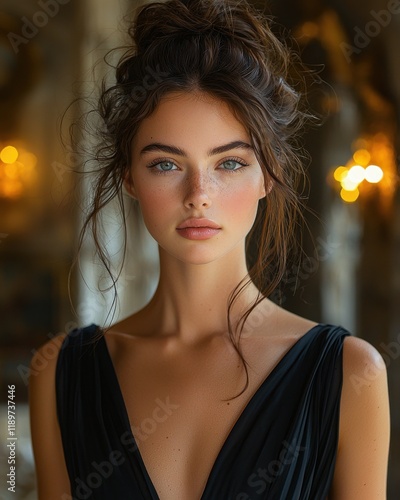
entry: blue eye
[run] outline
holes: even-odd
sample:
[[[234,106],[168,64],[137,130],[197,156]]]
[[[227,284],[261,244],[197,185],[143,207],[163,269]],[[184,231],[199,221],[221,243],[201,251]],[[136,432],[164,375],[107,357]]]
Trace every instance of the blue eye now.
[[[159,166],[161,171],[168,171],[172,170],[174,165],[172,162],[168,161],[164,161],[159,163],[153,166]]]
[[[225,166],[227,170],[235,170],[237,165],[239,165],[239,163],[235,161],[231,160],[228,160],[221,164]]]
[[[166,159],[158,159],[153,162],[146,167],[152,170],[156,174],[166,174],[170,172],[178,170],[178,169],[173,161]],[[250,166],[242,160],[238,158],[228,158],[220,163],[218,166],[219,169],[230,173],[235,173],[243,170],[242,166],[243,167]]]
[[[159,161],[156,163],[148,165],[148,168],[151,169],[157,173],[162,174],[175,170],[177,170],[173,168],[175,165],[172,161],[166,160],[162,161]],[[161,168],[156,168],[159,167]]]
[[[219,165],[225,166],[228,168],[224,168],[222,169],[231,172],[237,172],[243,169],[240,167],[245,167],[249,165],[238,159],[228,159],[224,161]],[[237,168],[236,168],[239,164],[241,166]]]

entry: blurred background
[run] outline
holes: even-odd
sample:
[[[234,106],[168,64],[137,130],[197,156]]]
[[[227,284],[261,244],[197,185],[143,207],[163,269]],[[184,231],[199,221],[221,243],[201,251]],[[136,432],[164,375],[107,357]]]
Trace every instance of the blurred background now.
[[[123,17],[139,4],[131,0],[0,0],[0,437],[0,470],[7,470],[7,387],[14,384],[17,410],[17,493],[8,492],[3,474],[0,487],[0,499],[34,500],[36,496],[27,404],[30,359],[34,350],[56,334],[87,323],[108,324],[111,297],[96,291],[104,276],[93,256],[92,241],[86,240],[79,264],[82,276],[73,271],[71,289],[75,311],[71,308],[68,292],[68,278],[85,204],[91,193],[90,182],[78,183],[73,169],[82,168],[82,159],[60,141],[60,123],[65,110],[77,96],[90,94],[104,75],[112,79],[112,69],[101,60],[108,50],[125,42]],[[339,324],[371,343],[382,353],[388,369],[392,418],[388,500],[400,499],[400,236],[399,161],[400,72],[400,1],[394,0],[291,0],[253,1],[286,29],[279,29],[280,36],[293,37],[305,63],[319,72],[326,84],[314,84],[310,97],[311,104],[325,116],[323,126],[308,131],[304,142],[313,159],[309,167],[310,189],[309,206],[316,215],[306,216],[315,242],[305,241],[305,258],[299,268],[288,268],[281,297],[284,307],[316,321]],[[114,322],[146,304],[155,289],[158,274],[157,247],[142,225],[140,214],[132,214],[131,249],[118,288],[120,299]],[[121,247],[121,231],[110,204],[104,222],[112,253],[118,257]],[[86,109],[83,103],[71,105],[63,123],[63,133]],[[362,384],[375,375],[369,372]],[[82,136],[83,146],[91,140]]]

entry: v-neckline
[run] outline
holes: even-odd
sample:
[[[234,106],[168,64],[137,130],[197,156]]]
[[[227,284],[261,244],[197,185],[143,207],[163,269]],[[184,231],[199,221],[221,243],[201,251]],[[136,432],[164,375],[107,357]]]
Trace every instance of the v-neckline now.
[[[316,329],[322,326],[319,322],[297,339],[281,358],[259,385],[240,413],[237,419],[231,428],[218,453],[209,473],[203,490],[199,500],[203,500],[206,491],[216,468],[231,437],[235,430],[240,424],[250,410],[253,403],[259,394],[265,387],[271,378],[281,366],[283,362],[296,346],[307,337]],[[160,500],[152,480],[143,459],[131,428],[129,416],[121,388],[114,365],[113,361],[110,354],[107,343],[103,334],[101,339],[105,348],[105,352],[110,366],[118,399],[119,399],[123,414],[123,418],[128,425],[127,431],[132,444],[139,460],[142,471],[146,478],[146,482],[152,490],[153,500]]]

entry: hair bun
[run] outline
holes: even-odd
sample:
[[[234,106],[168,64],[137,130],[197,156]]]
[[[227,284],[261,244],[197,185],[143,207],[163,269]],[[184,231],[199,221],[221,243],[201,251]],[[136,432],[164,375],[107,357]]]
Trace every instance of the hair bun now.
[[[156,2],[145,5],[140,11],[130,33],[139,54],[145,53],[154,44],[158,46],[165,40],[171,40],[172,36],[181,37],[193,36],[216,30],[228,36],[232,34],[234,24],[232,11],[237,3],[231,0],[172,0],[166,3]]]

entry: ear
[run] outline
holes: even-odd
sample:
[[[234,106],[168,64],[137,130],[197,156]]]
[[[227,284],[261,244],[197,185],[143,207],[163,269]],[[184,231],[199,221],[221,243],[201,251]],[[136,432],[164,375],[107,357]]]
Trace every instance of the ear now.
[[[123,181],[123,186],[128,195],[134,199],[137,199],[136,192],[134,184],[130,170],[128,170],[125,175]]]
[[[267,196],[271,191],[273,187],[274,182],[272,179],[268,179],[267,187],[266,187],[264,179],[262,179],[260,190],[260,198],[258,199],[261,199]]]

